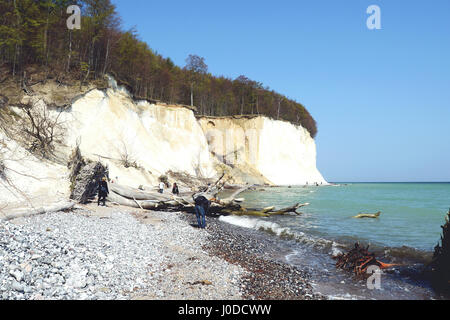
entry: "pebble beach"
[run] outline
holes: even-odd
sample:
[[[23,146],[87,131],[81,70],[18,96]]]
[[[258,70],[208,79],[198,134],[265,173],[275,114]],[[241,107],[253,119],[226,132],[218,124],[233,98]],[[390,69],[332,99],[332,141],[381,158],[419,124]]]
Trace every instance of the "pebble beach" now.
[[[99,208],[92,206],[77,206],[75,210],[68,212],[60,212],[14,220],[9,222],[0,222],[0,300],[243,300],[302,300],[323,298],[314,294],[308,280],[308,274],[284,263],[268,259],[264,254],[264,247],[257,241],[238,229],[227,225],[215,218],[209,218],[207,230],[195,229],[195,217],[184,213],[145,211],[133,211],[120,207]]]

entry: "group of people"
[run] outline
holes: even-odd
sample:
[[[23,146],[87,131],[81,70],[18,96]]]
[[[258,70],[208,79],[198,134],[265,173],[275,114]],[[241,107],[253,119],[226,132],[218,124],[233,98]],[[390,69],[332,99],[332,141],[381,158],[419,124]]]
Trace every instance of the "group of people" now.
[[[211,206],[211,202],[203,196],[199,196],[194,198],[195,206],[195,211],[199,228],[204,229],[206,228],[206,216]],[[103,177],[100,181],[98,185],[98,206],[100,206],[100,203],[103,203],[103,206],[106,206],[106,198],[109,193],[108,183],[107,182],[107,178]],[[177,183],[174,183],[172,187],[172,194],[178,196],[179,196],[179,189]],[[164,192],[165,183],[160,181],[159,188],[159,193],[163,194]],[[118,180],[117,176],[115,180]]]
[[[321,182],[320,185],[318,184],[320,183],[316,182],[314,183],[313,184],[313,185],[318,187],[319,186],[322,186],[323,184],[323,182]],[[309,186],[309,182],[306,182],[305,188],[307,186]]]
[[[174,183],[172,187],[172,194],[178,196],[179,196],[179,187],[178,189],[177,183]],[[165,183],[161,181],[159,184],[159,188],[158,192],[162,194],[164,193],[164,189],[166,185]]]

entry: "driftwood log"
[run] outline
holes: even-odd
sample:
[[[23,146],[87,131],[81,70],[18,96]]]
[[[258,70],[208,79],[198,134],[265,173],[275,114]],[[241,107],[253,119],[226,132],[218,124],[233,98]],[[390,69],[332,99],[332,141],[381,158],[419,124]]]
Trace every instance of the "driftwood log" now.
[[[201,195],[211,201],[210,213],[242,216],[245,215],[267,217],[291,213],[300,214],[295,210],[310,204],[297,204],[293,206],[275,211],[275,207],[271,207],[263,209],[246,209],[241,204],[245,199],[237,197],[243,192],[253,187],[252,185],[241,188],[228,197],[223,199],[219,199],[218,195],[223,189],[226,181],[223,181],[224,175],[222,175],[215,183],[203,188],[198,192],[190,194],[186,196],[175,196],[175,195],[144,191],[121,185],[108,183],[110,193],[107,199],[111,202],[126,206],[148,210],[162,210],[194,212],[194,199]]]
[[[286,208],[278,210],[275,210],[275,207],[269,207],[261,210],[255,209],[248,209],[241,207],[237,210],[229,209],[224,209],[223,211],[230,214],[234,215],[243,216],[252,216],[267,217],[279,215],[283,215],[289,213],[294,213],[298,215],[302,215],[296,211],[296,210],[302,207],[310,205],[308,203],[302,204],[300,204],[300,203],[293,206]]]
[[[108,184],[110,192],[107,199],[111,202],[126,206],[149,210],[159,210],[166,209],[174,211],[185,211],[192,212],[194,207],[194,199],[198,196],[203,195],[212,202],[211,207],[211,212],[216,213],[220,212],[225,208],[233,208],[237,210],[240,210],[240,205],[234,203],[233,198],[227,198],[223,200],[217,199],[217,192],[209,193],[196,193],[189,196],[182,197],[168,194],[163,194],[155,192],[146,192],[125,186],[114,184]]]
[[[381,213],[382,212],[378,212],[374,214],[366,213],[361,213],[354,217],[354,218],[361,219],[367,218],[372,219],[376,219],[380,217]]]
[[[2,217],[0,217],[0,221],[9,221],[14,219],[33,216],[38,215],[55,212],[63,211],[68,210],[73,208],[75,204],[75,202],[64,202],[55,204],[49,206],[36,209],[19,211],[10,213]]]
[[[113,192],[111,190],[107,198],[108,201],[121,205],[136,208],[140,208],[148,210],[154,209],[158,209],[159,201],[153,200],[142,200],[138,201],[138,200],[129,199]]]
[[[148,192],[137,189],[134,189],[129,187],[116,184],[112,184],[108,184],[109,190],[116,194],[129,199],[144,200],[167,201],[172,200],[172,196],[155,192]]]

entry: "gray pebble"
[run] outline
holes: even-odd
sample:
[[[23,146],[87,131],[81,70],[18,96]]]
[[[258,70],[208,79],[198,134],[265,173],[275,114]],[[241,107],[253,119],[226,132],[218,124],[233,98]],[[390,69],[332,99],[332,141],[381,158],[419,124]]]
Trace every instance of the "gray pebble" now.
[[[24,286],[22,284],[17,282],[18,281],[13,281],[12,285],[11,286],[12,289],[18,292],[24,292]]]

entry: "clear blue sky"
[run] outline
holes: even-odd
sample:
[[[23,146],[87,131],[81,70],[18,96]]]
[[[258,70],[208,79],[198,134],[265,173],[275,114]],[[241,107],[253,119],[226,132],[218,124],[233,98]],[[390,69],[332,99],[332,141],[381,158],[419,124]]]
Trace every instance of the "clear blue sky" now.
[[[141,38],[162,55],[171,58],[177,65],[184,66],[187,54],[196,54],[205,57],[210,73],[234,78],[243,74],[305,105],[318,123],[319,133],[316,140],[318,151],[318,167],[328,181],[450,181],[450,0],[417,1],[411,0],[318,0],[266,1],[260,0],[184,1],[113,0],[122,18],[125,30],[135,26]],[[366,9],[373,3],[381,8],[381,30],[368,30]]]

